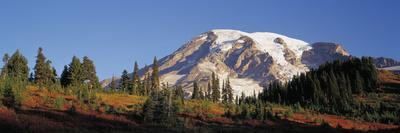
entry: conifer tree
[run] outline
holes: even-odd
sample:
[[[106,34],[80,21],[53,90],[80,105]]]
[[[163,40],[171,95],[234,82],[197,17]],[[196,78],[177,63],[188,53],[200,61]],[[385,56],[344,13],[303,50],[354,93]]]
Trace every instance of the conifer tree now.
[[[83,83],[82,78],[83,80],[82,73],[82,65],[79,59],[75,56],[73,56],[72,61],[69,65],[69,69],[68,69],[69,71],[68,78],[67,78],[72,85],[79,85]]]
[[[8,73],[7,72],[7,76],[12,78],[15,79],[22,81],[28,81],[29,73],[28,62],[26,58],[17,50],[10,58],[7,63],[7,67],[6,69]]]
[[[117,89],[117,84],[115,80],[114,75],[111,80],[110,87],[110,91],[114,91],[114,93]]]
[[[232,104],[234,99],[233,92],[233,90],[230,84],[230,81],[229,76],[225,85],[227,93],[227,100],[228,102],[226,103]]]
[[[207,100],[211,100],[212,98],[212,89],[211,82],[208,82],[207,88],[206,97]]]
[[[229,103],[228,102],[228,93],[225,85],[225,81],[223,81],[222,90],[222,102],[225,104]]]
[[[141,85],[139,74],[139,68],[137,62],[135,62],[134,65],[134,69],[132,77],[131,85],[130,90],[131,88],[131,92],[129,93],[133,94],[137,94],[138,92],[142,92],[142,90],[138,90],[142,88]]]
[[[151,81],[151,85],[152,91],[154,91],[158,92],[160,88],[159,73],[157,58],[155,57],[154,57],[152,69]]]
[[[184,92],[182,86],[178,85],[178,87],[177,85],[174,93],[174,96],[179,99],[179,98],[183,100],[184,96]]]
[[[130,78],[129,78],[127,70],[124,70],[122,73],[120,80],[120,85],[119,90],[120,90],[124,92],[126,92],[127,88],[128,89],[130,81]]]
[[[199,91],[199,97],[201,100],[205,100],[205,95],[203,91],[203,88],[200,88]]]
[[[9,56],[7,53],[5,53],[2,60],[3,62],[3,66],[1,70],[0,77],[1,78],[3,79],[7,77],[8,73],[8,67],[7,69],[8,64],[7,66],[10,57]]]
[[[80,80],[88,82],[92,90],[93,89],[97,89],[101,88],[98,77],[96,71],[94,63],[89,57],[85,56],[84,55],[81,69],[81,76],[79,77],[83,78]]]
[[[40,46],[38,52],[38,53],[36,57],[37,58],[35,67],[34,68],[34,75],[35,83],[41,85],[48,85],[52,83],[54,83],[53,80],[54,76],[52,75],[54,74],[51,66],[51,61],[47,60],[43,53],[43,50]]]
[[[68,67],[69,66],[65,65],[60,78],[61,85],[64,87],[67,87],[70,83],[70,79],[69,81],[70,74],[68,68]]]
[[[193,90],[192,99],[199,99],[200,98],[199,95],[199,89],[198,85],[196,81],[194,81],[193,84]]]
[[[214,71],[212,74],[212,101],[215,102],[219,102],[221,95],[220,97],[220,93],[219,80],[217,76],[216,78]]]

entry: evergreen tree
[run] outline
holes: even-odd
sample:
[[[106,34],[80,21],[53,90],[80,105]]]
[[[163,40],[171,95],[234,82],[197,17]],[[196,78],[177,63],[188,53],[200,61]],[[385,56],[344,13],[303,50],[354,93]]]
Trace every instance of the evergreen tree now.
[[[71,83],[73,85],[79,85],[83,83],[82,70],[82,65],[79,59],[75,56],[73,56],[72,61],[69,65],[69,73],[67,78],[70,84]]]
[[[2,79],[6,78],[8,74],[8,67],[7,69],[9,58],[10,58],[8,54],[6,54],[8,53],[4,54],[2,61],[3,61],[3,66],[1,70],[0,77]]]
[[[34,82],[34,78],[33,73],[30,73],[29,78],[29,80],[28,78],[29,82],[33,83]]]
[[[130,89],[131,87],[131,92],[129,93],[134,94],[138,94],[136,93],[141,92],[143,91],[138,89],[141,89],[141,84],[139,74],[139,68],[137,62],[135,62],[134,65],[134,69],[132,77],[131,85]]]
[[[3,105],[5,105],[7,107],[11,108],[18,107],[18,102],[16,100],[14,92],[10,83],[6,83],[3,89],[5,90],[3,90],[3,94],[2,97],[3,95],[2,101]]]
[[[230,81],[229,76],[225,85],[227,93],[227,100],[228,102],[226,103],[232,104],[234,99],[233,92],[233,90],[230,84]]]
[[[160,88],[159,73],[157,58],[155,56],[154,58],[152,70],[151,79],[151,87],[152,91],[154,91],[158,92]]]
[[[214,71],[212,74],[212,101],[215,102],[219,102],[221,95],[220,97],[220,93],[219,80],[217,76],[216,78]]]
[[[35,83],[41,85],[48,85],[52,83],[54,83],[53,80],[54,76],[52,75],[54,74],[51,66],[51,61],[47,60],[43,53],[43,50],[40,46],[38,52],[38,53],[36,57],[37,58],[35,68],[34,66],[34,70],[35,74],[34,75]]]
[[[114,91],[114,93],[117,89],[117,84],[115,80],[114,75],[111,80],[110,87],[110,91]]]
[[[225,104],[229,103],[228,102],[228,93],[225,85],[225,81],[223,81],[222,90],[222,102]]]
[[[207,90],[206,94],[206,98],[207,100],[211,100],[212,98],[212,87],[210,82],[208,82]]]
[[[70,73],[68,69],[68,67],[69,66],[65,65],[60,78],[61,85],[64,87],[67,87],[70,83],[69,76],[70,78]]]
[[[199,93],[199,98],[203,100],[207,99],[206,98],[202,88],[198,89],[200,90]]]
[[[356,71],[355,74],[355,80],[353,82],[353,88],[352,92],[354,92],[356,94],[361,94],[363,89],[363,82],[360,74],[359,71]]]
[[[8,60],[6,69],[8,72],[7,76],[12,78],[15,79],[22,81],[28,81],[29,73],[28,62],[26,58],[17,50],[11,57],[9,60]]]
[[[196,81],[194,81],[193,84],[193,90],[192,99],[199,99],[200,98],[199,93],[199,89],[198,85]]]
[[[182,99],[183,101],[184,96],[184,92],[182,87],[178,85],[178,87],[177,85],[174,93],[174,94],[177,99]]]
[[[120,79],[120,87],[119,87],[121,91],[126,92],[127,88],[128,89],[130,81],[130,78],[129,78],[127,70],[124,70],[122,73],[122,75]]]
[[[79,77],[83,78],[80,80],[87,82],[91,88],[92,89],[97,89],[101,88],[99,81],[93,61],[86,56],[84,56],[83,59],[81,70],[81,76]]]

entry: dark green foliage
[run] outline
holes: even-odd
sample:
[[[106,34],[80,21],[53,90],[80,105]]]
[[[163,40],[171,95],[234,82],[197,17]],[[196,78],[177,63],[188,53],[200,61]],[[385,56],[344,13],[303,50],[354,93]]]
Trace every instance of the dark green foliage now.
[[[119,90],[123,92],[126,92],[128,90],[130,83],[130,78],[129,78],[127,70],[124,70],[122,73],[121,77],[119,82],[120,82]]]
[[[316,105],[322,107],[322,110],[328,112],[344,114],[352,112],[352,107],[355,103],[352,94],[359,94],[363,92],[374,92],[377,87],[377,76],[375,68],[372,62],[372,58],[361,58],[363,59],[353,58],[347,61],[336,61],[324,64],[317,69],[294,77],[289,83],[272,82],[267,89],[266,87],[263,93],[259,94],[259,97],[264,101],[268,101],[283,104],[294,104],[299,103],[305,106]]]
[[[93,62],[89,57],[85,56],[84,55],[83,59],[81,71],[82,71],[81,76],[78,76],[82,78],[81,81],[87,83],[85,84],[89,85],[90,89],[99,89],[101,87],[97,75],[94,63]]]
[[[7,70],[7,74],[4,74],[8,77],[19,80],[24,81],[28,81],[29,72],[28,63],[27,59],[17,50],[11,57],[7,62],[5,68],[3,68],[6,72]]]
[[[139,75],[139,68],[137,62],[134,63],[134,68],[131,82],[130,91],[131,94],[141,94],[143,95],[142,91],[143,92],[144,92],[142,86],[141,88],[141,83]]]
[[[155,56],[154,58],[152,70],[151,77],[151,87],[152,91],[154,91],[158,92],[160,88],[159,73],[157,58]]]
[[[48,85],[53,84],[55,83],[54,78],[55,78],[54,71],[51,66],[51,61],[47,60],[43,53],[43,49],[40,47],[38,51],[38,53],[36,57],[37,58],[36,63],[34,69],[34,79],[35,83],[39,85],[39,86],[44,85]]]
[[[68,79],[70,75],[68,74],[70,74],[68,68],[68,67],[69,66],[65,65],[60,78],[60,82],[63,87],[66,87],[70,84],[70,80]]]
[[[83,79],[82,72],[82,65],[80,61],[80,59],[75,56],[72,58],[72,62],[69,65],[69,73],[67,79],[69,81],[70,85],[74,85],[76,86],[82,84]]]
[[[200,99],[200,94],[198,85],[196,81],[194,81],[193,84],[193,90],[192,99]]]
[[[4,86],[3,91],[3,95],[2,93],[3,98],[3,102],[2,100],[3,105],[7,106],[5,107],[13,108],[16,103],[14,92],[13,93],[12,86],[8,83]]]
[[[227,81],[223,83],[222,92],[222,99],[223,103],[228,104],[232,104],[234,99],[233,98],[233,90],[230,84],[230,81],[228,77],[227,80]]]
[[[143,107],[143,117],[145,122],[149,124],[154,124],[166,126],[173,126],[176,120],[176,113],[179,109],[179,102],[174,102],[173,97],[173,92],[172,94],[170,88],[165,88],[167,89],[164,89],[160,92],[154,92],[150,97],[145,103]]]
[[[219,102],[221,97],[219,83],[219,81],[218,76],[217,78],[214,72],[212,73],[211,82],[211,87],[212,89],[211,98],[213,102]]]
[[[8,53],[4,54],[2,61],[3,61],[3,66],[1,70],[0,77],[1,79],[5,79],[6,78],[8,74],[8,70],[7,66],[9,58],[10,58],[8,54],[6,54]]]

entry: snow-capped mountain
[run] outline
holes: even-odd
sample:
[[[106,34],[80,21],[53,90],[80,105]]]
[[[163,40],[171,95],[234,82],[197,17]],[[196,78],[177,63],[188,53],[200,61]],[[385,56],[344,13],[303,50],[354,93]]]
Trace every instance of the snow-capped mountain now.
[[[235,94],[240,94],[243,92],[247,95],[260,92],[263,86],[269,82],[275,80],[287,81],[295,75],[306,72],[311,68],[317,67],[324,62],[339,59],[347,58],[349,55],[340,45],[332,43],[318,43],[310,44],[306,42],[275,33],[265,32],[259,32],[249,33],[236,30],[219,29],[206,32],[196,37],[171,54],[159,60],[159,65],[161,82],[175,85],[179,84],[185,87],[187,94],[190,95],[193,81],[197,81],[205,89],[211,75],[214,71],[221,80],[225,79],[229,77]],[[144,69],[140,70],[143,74]]]

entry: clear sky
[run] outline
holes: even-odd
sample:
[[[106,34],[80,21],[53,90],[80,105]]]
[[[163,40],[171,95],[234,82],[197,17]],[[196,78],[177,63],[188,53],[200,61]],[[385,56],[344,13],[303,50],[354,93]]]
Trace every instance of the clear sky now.
[[[236,29],[248,32],[262,31],[279,33],[311,43],[319,41],[324,41],[340,43],[352,54],[358,56],[366,55],[391,57],[400,60],[400,7],[400,0],[394,0],[278,0],[274,1],[262,0],[257,1],[249,0],[150,0],[60,0],[0,0],[0,54],[8,53],[12,54],[16,49],[20,49],[23,54],[29,59],[30,68],[33,68],[38,47],[43,47],[45,54],[53,63],[59,73],[62,71],[63,66],[69,63],[73,55],[81,57],[86,55],[94,60],[100,79],[108,78],[113,75],[118,76],[124,68],[132,71],[134,61],[138,61],[141,66],[152,63],[152,56],[163,57],[173,52],[190,39],[204,32],[218,28]]]

